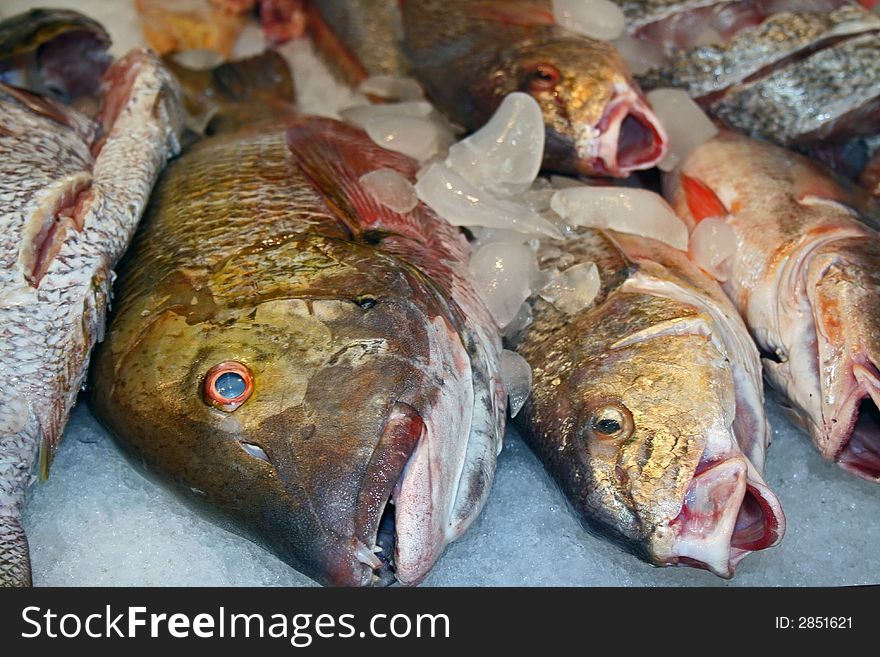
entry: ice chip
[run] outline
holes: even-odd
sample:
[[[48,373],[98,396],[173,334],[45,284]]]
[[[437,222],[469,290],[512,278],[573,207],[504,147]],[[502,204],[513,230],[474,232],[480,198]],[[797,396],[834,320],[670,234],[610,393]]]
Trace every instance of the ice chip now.
[[[508,345],[515,345],[520,341],[526,330],[534,322],[533,312],[531,306],[528,302],[524,302],[514,318],[502,331],[502,336]]]
[[[540,296],[553,305],[559,310],[569,315],[574,314],[590,306],[600,289],[600,278],[597,266],[593,262],[576,264],[561,272],[555,272],[539,292]]]
[[[692,152],[717,134],[718,130],[698,105],[683,90],[662,88],[648,92],[647,97],[668,135],[670,147],[667,156],[658,166],[662,171],[671,171]]]
[[[532,373],[530,365],[523,357],[512,351],[506,349],[502,351],[501,362],[501,376],[507,394],[510,413],[510,417],[516,417],[530,395],[532,383]]]
[[[369,121],[380,118],[395,117],[406,117],[427,118],[432,115],[433,109],[429,102],[423,101],[410,101],[405,102],[382,104],[369,104],[350,107],[340,111],[340,115],[344,121],[359,128],[364,129]]]
[[[723,218],[709,217],[699,222],[690,236],[689,253],[691,259],[703,269],[721,282],[727,281],[729,273],[724,263],[736,253],[737,245],[735,230],[725,222]]]
[[[564,28],[591,38],[608,41],[616,39],[624,33],[625,27],[625,17],[622,11],[615,3],[608,0],[553,0],[552,5],[554,16],[557,24]]]
[[[525,205],[511,201],[496,198],[486,191],[480,189],[442,164],[436,163],[429,166],[420,176],[415,186],[418,197],[449,223],[456,226],[479,226],[505,229],[530,234],[560,237],[560,233],[552,224]]]
[[[627,63],[633,75],[641,75],[661,65],[665,58],[662,47],[660,44],[624,34],[612,42]]]
[[[403,101],[416,101],[422,99],[424,95],[422,88],[417,81],[412,78],[388,75],[376,75],[365,78],[358,87],[358,91],[363,94],[390,100]]]
[[[408,213],[418,205],[418,199],[413,186],[405,177],[395,170],[386,168],[373,171],[362,176],[359,181],[364,188],[373,198],[393,211],[400,213]]]
[[[688,230],[662,197],[648,190],[624,188],[583,186],[556,191],[551,201],[552,209],[571,225],[607,228],[621,232],[636,234],[661,241],[681,250],[688,250]]]
[[[530,282],[537,267],[533,251],[527,245],[505,242],[498,242],[488,244],[476,250],[471,257],[470,268],[473,275],[476,288],[499,327],[506,327],[517,315],[522,304],[531,294]]]
[[[370,118],[366,123],[364,129],[373,141],[384,148],[401,153],[419,161],[425,160],[436,154],[440,148],[440,135],[436,124],[429,119],[407,116],[389,116]]]
[[[545,128],[542,112],[536,100],[529,95],[516,91],[505,98],[488,123],[470,136],[451,147],[446,161],[448,166],[473,183],[497,196],[510,197],[528,190],[534,182],[541,167],[544,152]]]

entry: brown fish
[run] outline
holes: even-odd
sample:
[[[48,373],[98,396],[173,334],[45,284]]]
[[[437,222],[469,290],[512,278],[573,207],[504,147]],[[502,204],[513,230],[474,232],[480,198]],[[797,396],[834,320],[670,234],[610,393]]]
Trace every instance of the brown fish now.
[[[0,81],[0,585],[30,585],[29,550],[19,517],[29,485],[38,478],[46,477],[70,411],[85,379],[91,349],[103,333],[114,265],[128,244],[161,166],[177,150],[183,115],[178,86],[152,53],[133,51],[110,66],[102,80],[98,63],[105,60],[103,33],[91,21],[71,12],[38,11],[8,20],[0,28],[5,49],[0,59],[7,66],[4,79],[24,81],[31,89],[53,89],[60,96],[76,96],[103,87],[102,107],[96,121],[49,97],[40,96]],[[66,46],[72,42],[86,49],[81,60],[55,67],[53,34]],[[13,60],[2,56],[10,51],[16,32],[24,38],[15,60],[24,67],[20,70],[8,67]]]
[[[396,0],[364,0],[353,2],[318,0],[310,20],[317,41],[355,82],[369,74],[409,72],[423,84],[431,100],[452,120],[471,130],[486,123],[506,95],[519,90],[535,96],[544,114],[547,131],[544,167],[561,172],[589,175],[627,176],[632,171],[651,168],[665,156],[668,138],[612,44],[568,32],[555,24],[549,0],[535,0],[530,2],[406,0],[398,16]],[[403,55],[396,45],[401,40]]]
[[[776,545],[784,533],[785,520],[777,498],[762,479],[765,450],[771,438],[764,412],[759,357],[738,314],[715,283],[688,261],[685,254],[659,242],[619,233],[588,230],[568,240],[545,245],[539,253],[543,268],[564,270],[580,262],[595,261],[602,279],[599,294],[589,307],[570,316],[538,298],[534,303],[534,321],[517,350],[533,368],[532,394],[517,419],[525,437],[589,528],[606,536],[655,566],[684,565],[707,569],[720,576],[729,578],[746,554]]]
[[[488,494],[504,429],[505,398],[499,375],[500,336],[471,286],[467,272],[467,244],[459,233],[423,205],[400,214],[379,203],[359,182],[364,175],[385,168],[413,181],[419,164],[375,145],[365,133],[336,121],[298,116],[291,105],[265,104],[251,87],[261,79],[242,72],[261,68],[257,62],[229,65],[208,79],[244,107],[230,119],[223,108],[208,129],[209,135],[167,168],[154,193],[146,220],[121,270],[116,291],[117,307],[105,344],[97,356],[92,401],[96,412],[134,459],[158,472],[185,495],[319,582],[341,585],[416,584],[427,574],[447,543],[458,537],[478,514]]]
[[[876,229],[880,212],[863,193],[844,187],[807,159],[784,149],[726,131],[694,152],[677,172],[667,177],[667,195],[682,218],[691,226],[708,216],[722,217],[736,232],[737,248],[724,289],[739,309],[764,355],[765,375],[786,401],[793,419],[807,430],[822,455],[852,473],[870,481],[880,481],[880,314],[880,243]]]

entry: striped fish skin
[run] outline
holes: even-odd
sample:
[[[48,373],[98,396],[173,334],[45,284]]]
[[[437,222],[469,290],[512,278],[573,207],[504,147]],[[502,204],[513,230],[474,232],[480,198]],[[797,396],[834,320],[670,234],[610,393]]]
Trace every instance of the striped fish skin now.
[[[822,456],[862,479],[880,483],[880,418],[876,409],[880,398],[880,302],[880,242],[877,231],[880,215],[876,202],[854,186],[844,186],[806,158],[786,149],[725,131],[693,153],[679,171],[666,178],[667,195],[681,217],[691,226],[699,219],[699,197],[709,196],[729,214],[726,220],[737,235],[737,250],[724,288],[744,318],[764,357],[765,376],[785,400],[791,418],[807,431]]]
[[[239,106],[222,108],[205,137],[163,172],[139,233],[119,272],[114,315],[94,367],[91,402],[96,414],[130,455],[233,530],[245,534],[321,584],[357,586],[419,583],[449,543],[461,535],[479,513],[489,492],[504,430],[506,399],[500,377],[501,336],[469,282],[467,243],[458,231],[422,205],[403,215],[378,204],[360,185],[362,175],[387,167],[414,181],[418,163],[374,144],[365,133],[337,121],[297,115],[293,107],[269,106],[249,94],[253,77],[234,76],[244,81]],[[210,377],[218,371],[247,373],[250,395],[235,406],[220,405]],[[248,107],[258,120],[247,123]]]
[[[687,90],[711,115],[748,134],[784,145],[796,145],[805,149],[818,142],[845,139],[880,132],[880,18],[857,3],[846,0],[814,0],[805,4],[780,0],[729,2],[663,2],[632,0],[623,4],[631,34],[664,40],[669,56],[663,63],[638,78],[644,88],[677,87]],[[702,29],[710,31],[705,43],[689,42],[680,49],[673,42],[683,34],[699,35]],[[734,19],[720,20],[721,12],[739,13],[739,26]],[[718,33],[707,25],[734,25],[728,32]]]
[[[677,251],[658,242],[623,234],[590,230],[538,253],[543,267],[563,270],[576,262],[595,261],[603,286],[591,306],[571,316],[539,299],[533,302],[534,321],[517,350],[533,366],[533,392],[517,419],[520,430],[588,528],[611,539],[644,560],[657,566],[684,565],[707,569],[721,577],[730,578],[739,562],[751,552],[776,545],[784,533],[785,519],[778,500],[762,479],[765,452],[771,436],[764,409],[759,356],[741,319],[718,286]],[[704,502],[713,499],[708,514]]]
[[[136,50],[112,65],[104,77],[104,106],[96,122],[57,102],[0,84],[0,226],[0,387],[5,402],[0,407],[0,585],[26,585],[30,583],[28,552],[19,517],[28,487],[38,476],[45,477],[68,416],[84,381],[92,347],[102,337],[114,266],[128,244],[147,201],[152,185],[166,160],[176,152],[183,118],[178,86],[153,54]]]

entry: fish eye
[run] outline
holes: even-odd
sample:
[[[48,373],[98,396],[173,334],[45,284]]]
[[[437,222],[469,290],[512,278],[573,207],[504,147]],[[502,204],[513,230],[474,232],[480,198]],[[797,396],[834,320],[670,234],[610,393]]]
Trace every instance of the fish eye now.
[[[207,403],[220,410],[231,412],[240,407],[253,394],[254,384],[253,374],[247,366],[237,361],[224,361],[211,368],[206,375],[204,381],[204,396]]]
[[[593,433],[599,437],[608,438],[618,438],[631,432],[632,424],[632,418],[628,410],[624,407],[617,405],[607,405],[595,409],[592,415],[591,425]]]
[[[528,80],[529,88],[534,91],[544,91],[552,89],[560,79],[561,75],[558,69],[554,65],[543,63],[535,66],[528,72]]]

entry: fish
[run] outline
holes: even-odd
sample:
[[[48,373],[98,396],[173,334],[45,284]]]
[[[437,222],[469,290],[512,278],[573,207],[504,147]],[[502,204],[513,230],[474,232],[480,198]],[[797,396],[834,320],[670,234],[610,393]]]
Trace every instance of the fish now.
[[[540,298],[532,298],[534,320],[515,349],[533,367],[532,393],[516,420],[518,428],[588,529],[605,537],[655,566],[692,566],[728,579],[748,553],[777,545],[785,532],[785,517],[778,500],[761,475],[771,435],[764,411],[759,355],[739,315],[714,281],[692,264],[684,253],[654,240],[608,230],[588,229],[561,242],[546,242],[537,253],[542,269],[562,271],[579,262],[593,261],[600,271],[601,289],[590,306],[569,316]]]
[[[698,148],[664,183],[667,197],[690,228],[707,216],[721,217],[736,233],[737,252],[730,262],[730,274],[723,287],[744,318],[761,351],[766,378],[778,392],[792,420],[806,430],[820,454],[848,472],[869,481],[880,482],[880,373],[877,368],[880,361],[880,243],[877,205],[865,193],[832,177],[826,170],[802,156],[777,146],[727,131]]]
[[[546,137],[544,168],[562,173],[624,177],[635,171],[651,168],[664,158],[668,147],[666,132],[613,45],[567,31],[555,24],[550,0],[528,2],[408,0],[399,4],[394,0],[347,2],[320,0],[314,3],[309,22],[316,41],[351,81],[358,82],[368,75],[409,73],[423,85],[430,99],[444,115],[471,131],[487,122],[507,94],[519,90],[530,94],[539,102],[545,119]]]
[[[858,3],[847,0],[743,0],[736,2],[714,2],[706,0],[622,0],[619,4],[626,16],[630,35],[661,47],[665,54],[652,69],[637,77],[644,88],[673,87],[685,89],[708,113],[730,127],[768,141],[805,150],[816,144],[850,139],[880,132],[880,18]]]
[[[880,147],[876,152],[861,173],[859,179],[860,184],[874,196],[880,197]]]
[[[467,241],[422,203],[402,214],[379,203],[359,181],[364,175],[384,168],[413,182],[419,164],[405,156],[381,149],[363,131],[334,120],[300,115],[293,105],[268,107],[250,87],[260,81],[235,69],[256,70],[258,66],[229,62],[225,74],[209,78],[241,105],[235,116],[259,115],[260,121],[226,120],[222,107],[203,138],[167,167],[155,189],[146,218],[118,274],[112,320],[92,371],[91,404],[96,415],[135,462],[144,465],[224,526],[262,545],[301,572],[323,584],[353,586],[419,583],[449,543],[463,533],[481,510],[490,489],[505,424],[506,398],[500,373],[501,336],[469,281]]]
[[[102,337],[114,266],[131,238],[159,169],[177,150],[183,118],[178,87],[153,53],[136,49],[112,64],[100,79],[103,101],[95,120],[56,100],[0,81],[0,260],[0,390],[4,401],[0,408],[0,586],[29,586],[32,582],[27,538],[21,524],[21,512],[32,483],[45,479],[71,409],[84,382],[92,347]],[[22,25],[22,36],[30,40],[28,16],[36,21],[44,34],[52,28],[66,44],[71,25],[92,24],[67,12],[33,13],[3,23],[4,54],[13,42],[7,25]],[[39,67],[28,72],[27,80],[38,88],[49,84],[48,78],[37,78]],[[97,54],[88,54],[84,66],[95,75],[94,62],[103,59]],[[52,50],[55,44],[49,37],[29,41]],[[73,93],[64,76],[58,91]],[[105,47],[105,41],[89,40],[93,47]],[[84,86],[97,90],[98,81]]]

